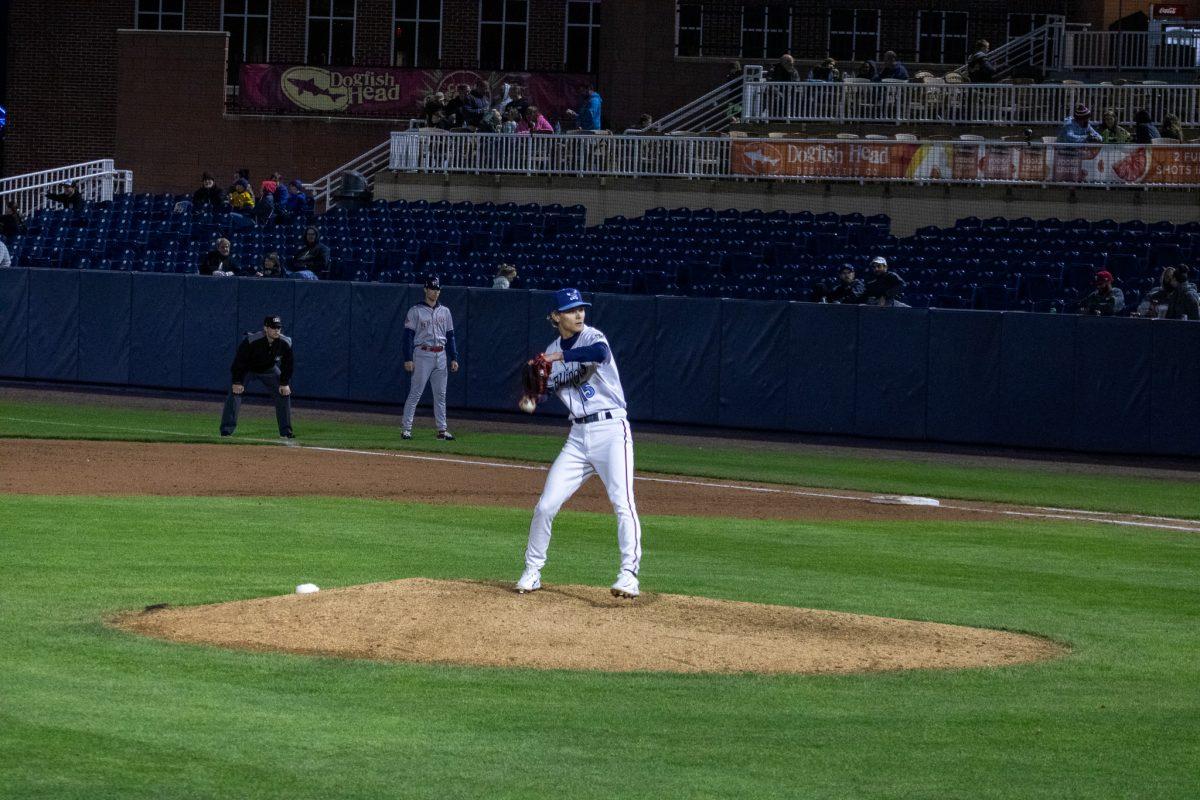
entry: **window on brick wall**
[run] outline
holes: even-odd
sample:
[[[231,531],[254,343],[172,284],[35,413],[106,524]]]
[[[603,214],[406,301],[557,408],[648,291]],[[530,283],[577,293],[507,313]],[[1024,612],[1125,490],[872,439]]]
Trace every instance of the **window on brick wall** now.
[[[596,48],[598,44],[600,17],[600,0],[567,0],[564,51],[564,68],[568,71],[574,72],[593,73],[596,68]]]
[[[703,4],[691,2],[679,2],[677,6],[676,21],[676,56],[697,57],[703,54],[702,40],[703,36]]]
[[[393,48],[392,65],[397,66],[420,67],[438,67],[440,62],[442,18],[442,0],[395,0],[393,12]]]
[[[1018,13],[1008,13],[1007,18],[1007,39],[1013,39],[1028,34],[1033,30],[1046,24],[1048,19],[1048,14]]]
[[[307,49],[307,63],[321,65],[350,65],[354,63],[355,0],[308,0]]]
[[[967,12],[936,11],[918,11],[917,60],[923,63],[960,64],[965,63],[967,56],[967,36],[968,16]]]
[[[270,0],[223,0],[222,29],[229,33],[228,71],[227,84],[237,85],[241,63],[266,63],[269,56]]]
[[[791,50],[791,27],[792,19],[790,6],[772,5],[768,6],[743,6],[742,11],[740,55],[744,58],[777,58]]]
[[[135,24],[137,29],[148,30],[184,30],[184,0],[135,0]]]
[[[479,38],[479,65],[481,69],[525,70],[527,63],[528,25],[528,0],[481,0]]]
[[[867,59],[878,60],[880,51],[880,35],[881,15],[878,9],[830,9],[828,20],[827,53],[832,57],[840,61],[859,61]]]

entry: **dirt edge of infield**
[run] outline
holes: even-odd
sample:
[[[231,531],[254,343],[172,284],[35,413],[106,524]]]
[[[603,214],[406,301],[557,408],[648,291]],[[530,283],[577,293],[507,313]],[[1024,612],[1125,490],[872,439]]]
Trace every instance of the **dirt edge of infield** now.
[[[632,601],[613,598],[604,586],[550,585],[535,593],[518,596],[506,582],[409,578],[402,580],[200,606],[155,608],[116,615],[107,623],[122,630],[154,638],[235,649],[383,661],[485,667],[624,672],[799,674],[845,674],[920,669],[956,669],[1010,666],[1060,657],[1069,652],[1065,646],[1034,635],[989,629],[683,595],[647,593]]]

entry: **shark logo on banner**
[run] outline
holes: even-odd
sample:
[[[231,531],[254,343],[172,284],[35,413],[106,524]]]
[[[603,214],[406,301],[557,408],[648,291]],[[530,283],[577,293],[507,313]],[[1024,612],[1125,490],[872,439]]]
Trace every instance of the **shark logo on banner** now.
[[[783,163],[783,155],[774,145],[763,143],[744,148],[742,155],[747,172],[754,174],[774,175],[781,172]]]
[[[308,66],[292,68],[283,73],[281,82],[284,93],[291,102],[305,110],[330,112],[346,110],[349,103],[349,93],[347,89],[334,86],[331,74],[328,70]]]

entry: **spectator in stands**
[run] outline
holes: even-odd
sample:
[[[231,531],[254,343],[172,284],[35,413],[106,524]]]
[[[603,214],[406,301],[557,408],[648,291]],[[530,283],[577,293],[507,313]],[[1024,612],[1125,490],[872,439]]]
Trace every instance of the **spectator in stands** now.
[[[582,101],[578,110],[567,109],[566,114],[576,122],[580,130],[592,131],[599,130],[601,126],[601,97],[592,86],[587,86],[583,92]]]
[[[501,129],[501,133],[512,134],[517,133],[521,122],[520,113],[516,108],[510,105],[504,113],[503,123]]]
[[[501,289],[506,289],[510,288],[517,275],[515,267],[509,264],[501,264],[497,271],[497,273],[493,280],[492,288]]]
[[[1083,103],[1076,105],[1072,116],[1065,120],[1057,138],[1059,143],[1071,143],[1102,142],[1103,138],[1099,132],[1092,126],[1090,109]]]
[[[5,203],[5,212],[0,218],[0,233],[10,242],[17,236],[23,232],[25,227],[25,220],[19,208],[14,201],[8,199]]]
[[[255,205],[255,199],[250,187],[249,181],[243,178],[236,182],[230,194],[229,198],[230,204],[235,212],[251,213]]]
[[[259,269],[254,273],[255,277],[274,278],[280,278],[284,277],[282,270],[280,254],[276,252],[271,252],[264,256],[263,262]]]
[[[467,96],[463,106],[462,114],[465,125],[478,128],[481,124],[484,116],[491,110],[491,99],[489,87],[485,81],[479,80]]]
[[[869,305],[908,307],[899,300],[907,283],[898,275],[889,271],[889,266],[885,257],[877,256],[871,260],[872,276],[867,280],[862,296],[863,302]]]
[[[988,55],[990,48],[990,44],[986,39],[981,39],[976,42],[976,52],[969,57],[967,64],[967,75],[970,82],[975,83],[991,83],[995,81],[995,68],[991,65]]]
[[[211,210],[218,211],[222,209],[226,201],[224,192],[216,186],[213,176],[206,171],[202,176],[201,185],[193,194],[192,199],[193,211]]]
[[[864,281],[856,278],[854,267],[849,264],[843,264],[836,278],[820,285],[814,293],[813,301],[832,304],[857,304],[861,302],[865,289]]]
[[[83,208],[85,201],[75,182],[68,182],[63,185],[61,192],[50,192],[45,195],[47,199],[59,203],[64,207],[76,213],[80,212]]]
[[[231,248],[230,241],[225,238],[220,238],[216,242],[213,250],[206,254],[201,263],[199,271],[201,275],[220,276],[234,276],[240,272],[241,268],[236,258],[231,255]]]
[[[1153,123],[1150,113],[1145,109],[1139,109],[1135,114],[1135,119],[1134,142],[1140,144],[1151,144],[1155,138],[1161,138],[1157,128]]]
[[[511,98],[507,107],[516,109],[518,113],[518,117],[523,117],[525,112],[530,107],[530,102],[525,96],[525,92],[524,87],[517,85],[512,85],[510,91]]]
[[[554,132],[554,128],[540,112],[537,107],[532,105],[527,108],[525,118],[526,132]]]
[[[3,241],[0,241],[0,268],[7,268],[13,266],[11,256],[7,247]]]
[[[246,168],[241,168],[236,171],[234,179],[226,193],[231,196],[237,187],[239,181],[245,180],[248,186],[251,184],[250,177],[250,171]]]
[[[300,253],[293,260],[293,271],[308,271],[320,278],[324,279],[329,277],[330,263],[330,250],[328,246],[320,242],[320,235],[318,229],[310,225],[305,231]]]
[[[264,185],[256,203],[253,213],[255,219],[259,225],[265,225],[275,219],[276,215],[274,196],[273,192],[267,191]]]
[[[457,86],[447,97],[446,114],[452,127],[459,128],[466,126],[466,104],[470,96],[470,87],[464,83]]]
[[[876,80],[880,81],[885,80],[898,80],[909,81],[909,74],[905,66],[898,61],[897,53],[890,50],[884,53],[883,62],[878,72]]]
[[[1113,316],[1125,309],[1125,302],[1122,290],[1113,286],[1113,275],[1105,269],[1096,273],[1093,283],[1094,289],[1080,303],[1079,312],[1086,315],[1105,316]]]
[[[1130,132],[1119,125],[1115,109],[1110,108],[1103,111],[1102,124],[1098,130],[1105,144],[1121,144],[1130,142],[1132,138]]]
[[[625,133],[639,133],[649,128],[653,123],[653,118],[649,113],[645,113],[640,116],[636,125],[632,128],[626,130]]]
[[[784,54],[773,67],[769,75],[769,80],[773,82],[797,82],[801,80],[801,76],[795,65],[793,57],[789,54]]]
[[[446,98],[445,93],[439,91],[434,93],[427,98],[423,107],[423,116],[428,127],[441,127],[445,120]]]
[[[809,80],[824,82],[836,82],[841,80],[841,73],[836,67],[836,61],[831,57],[825,57],[819,65],[813,67],[810,71],[808,77]]]
[[[1170,279],[1171,289],[1167,299],[1167,306],[1165,318],[1180,320],[1200,320],[1200,296],[1195,285],[1189,280],[1189,269],[1187,265],[1179,264],[1173,270]]]
[[[1165,317],[1170,297],[1173,287],[1172,280],[1174,272],[1174,267],[1165,267],[1162,273],[1159,286],[1145,294],[1137,308],[1131,313],[1131,317],[1138,317],[1154,319]]]
[[[1170,138],[1182,143],[1185,141],[1180,118],[1174,114],[1166,114],[1161,130],[1161,138]]]
[[[861,62],[855,70],[855,77],[859,79],[870,81],[875,81],[878,76],[878,71],[874,62],[868,59]]]
[[[479,132],[498,133],[502,132],[503,121],[499,109],[491,109],[482,117],[479,126]]]
[[[294,179],[288,184],[286,197],[283,201],[283,212],[287,220],[301,219],[308,218],[312,213],[315,207],[315,201],[300,179]]]

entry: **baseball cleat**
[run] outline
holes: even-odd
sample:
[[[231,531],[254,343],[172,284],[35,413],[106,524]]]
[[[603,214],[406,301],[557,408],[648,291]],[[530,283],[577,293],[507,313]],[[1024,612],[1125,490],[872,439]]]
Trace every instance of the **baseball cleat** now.
[[[408,430],[404,430],[406,431],[402,431],[401,436],[402,440],[412,440],[412,432]]]
[[[639,596],[639,582],[637,576],[628,570],[622,570],[611,588],[611,593],[614,597],[632,599]]]
[[[526,568],[521,577],[515,585],[515,591],[519,594],[527,593],[539,590],[541,588],[540,571],[532,568]]]
[[[450,441],[454,441],[455,437],[447,430],[437,432],[437,437],[439,440]]]

